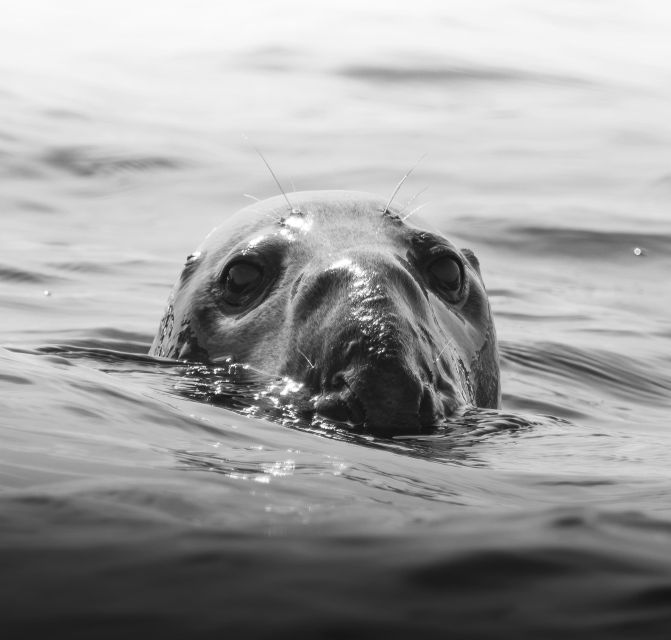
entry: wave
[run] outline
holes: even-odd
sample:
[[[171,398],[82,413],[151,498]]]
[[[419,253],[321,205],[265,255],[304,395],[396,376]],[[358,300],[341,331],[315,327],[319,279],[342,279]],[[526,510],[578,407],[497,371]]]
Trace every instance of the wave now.
[[[603,231],[591,229],[552,227],[543,227],[527,225],[512,225],[502,220],[478,220],[478,231],[469,232],[468,226],[459,232],[460,237],[472,243],[494,246],[498,249],[505,249],[526,255],[530,254],[542,256],[552,255],[565,257],[570,256],[585,259],[602,259],[615,255],[627,254],[632,255],[635,248],[640,248],[644,254],[667,256],[671,253],[671,235],[663,233],[635,231]]]
[[[671,376],[634,359],[603,350],[579,348],[565,344],[549,342],[529,343],[513,343],[501,341],[500,348],[503,363],[520,367],[536,375],[540,372],[549,376],[558,376],[564,379],[564,384],[571,386],[577,383],[591,389],[603,391],[611,395],[626,397],[640,401],[644,399],[668,406],[671,402]]]
[[[251,526],[234,512],[212,514],[225,505],[226,490],[209,507],[188,504],[194,496],[169,486],[171,517],[162,516],[155,507],[170,502],[157,486],[123,509],[119,505],[124,495],[91,492],[59,499],[7,496],[2,499],[3,544],[0,553],[5,580],[12,587],[0,601],[4,629],[13,637],[61,636],[92,637],[146,636],[208,638],[224,633],[252,638],[287,637],[432,638],[470,638],[535,637],[588,639],[665,638],[671,621],[668,599],[671,589],[668,523],[630,514],[603,514],[575,509],[549,512],[452,516],[432,523],[428,514],[412,527],[397,527],[374,506],[363,517],[372,529],[352,528],[352,512],[342,508],[298,520],[293,512],[277,509],[258,516],[259,522]],[[248,501],[265,513],[252,491]]]
[[[58,281],[63,282],[68,280],[62,277],[56,276],[22,268],[18,268],[13,266],[0,264],[0,281],[46,285]]]
[[[460,84],[473,83],[527,83],[558,84],[575,86],[592,85],[588,80],[574,76],[537,72],[519,69],[491,66],[446,64],[396,64],[392,65],[380,64],[362,64],[345,66],[338,69],[337,74],[351,79],[382,84],[393,83],[456,83]]]
[[[162,156],[139,156],[105,153],[90,147],[56,147],[44,154],[41,160],[48,165],[79,177],[89,177],[127,172],[139,172],[163,170],[174,170],[184,167],[183,161],[174,158]]]

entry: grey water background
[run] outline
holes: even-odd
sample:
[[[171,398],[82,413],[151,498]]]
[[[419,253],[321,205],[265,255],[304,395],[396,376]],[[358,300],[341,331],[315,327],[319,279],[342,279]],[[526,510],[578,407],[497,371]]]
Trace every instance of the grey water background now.
[[[671,624],[671,338],[669,269],[671,265],[671,10],[662,2],[547,1],[368,3],[119,1],[114,3],[48,2],[3,3],[0,39],[0,595],[4,638],[61,633],[75,639],[160,630],[165,637],[209,637],[216,631],[264,637],[300,634],[318,637],[422,634],[474,638],[534,633],[539,637],[666,637]],[[212,227],[254,198],[276,195],[276,186],[242,133],[262,149],[287,189],[358,189],[387,196],[404,173],[426,154],[397,197],[480,258],[501,342],[503,410],[459,420],[433,437],[381,440],[288,424],[265,412],[247,386],[195,378],[184,366],[145,357],[182,261]],[[209,381],[229,403],[207,403]]]

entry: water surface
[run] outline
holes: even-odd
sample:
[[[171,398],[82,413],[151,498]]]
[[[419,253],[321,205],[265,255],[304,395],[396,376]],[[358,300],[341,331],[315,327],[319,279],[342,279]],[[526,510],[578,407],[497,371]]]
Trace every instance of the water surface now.
[[[260,637],[295,634],[326,637],[423,634],[427,636],[664,637],[671,620],[671,433],[670,308],[671,226],[670,15],[663,3],[521,2],[374,4],[343,2],[329,8],[257,1],[231,10],[216,2],[27,3],[8,9],[0,27],[0,174],[2,178],[0,251],[0,549],[3,625],[18,637],[57,632],[76,639],[160,631],[167,636],[209,637],[216,631]],[[261,147],[288,189],[356,189],[386,195],[422,154],[427,154],[399,194],[399,203],[423,204],[422,215],[480,258],[501,343],[503,411],[469,413],[431,437],[384,440],[292,422],[253,398],[254,387],[234,376],[204,376],[185,365],[146,357],[172,284],[186,256],[215,224],[256,197],[276,195],[274,183],[242,134]]]

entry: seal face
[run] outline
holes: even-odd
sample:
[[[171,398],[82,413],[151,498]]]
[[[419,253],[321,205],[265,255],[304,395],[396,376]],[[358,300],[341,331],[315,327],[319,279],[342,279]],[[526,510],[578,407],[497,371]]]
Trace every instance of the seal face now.
[[[188,257],[151,348],[151,355],[216,363],[230,358],[275,375],[287,376],[305,385],[316,413],[330,420],[385,434],[413,433],[436,425],[466,404],[497,409],[500,403],[499,363],[495,330],[477,259],[470,250],[459,250],[443,236],[404,221],[380,199],[364,193],[326,191],[291,193],[292,211],[282,197],[273,198],[244,208],[211,233],[196,252]]]

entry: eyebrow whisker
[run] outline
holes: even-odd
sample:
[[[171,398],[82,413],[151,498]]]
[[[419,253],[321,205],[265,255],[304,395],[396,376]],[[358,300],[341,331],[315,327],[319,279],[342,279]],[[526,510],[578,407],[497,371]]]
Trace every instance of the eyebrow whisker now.
[[[242,134],[244,138],[248,143],[256,152],[264,163],[269,171],[286,202],[289,208],[292,213],[300,213],[300,210],[295,208],[291,203],[277,176],[268,162],[261,151],[255,146],[245,134]]]
[[[408,214],[401,218],[402,222],[406,220],[415,213],[427,206],[430,203],[423,203],[408,213]]]
[[[382,214],[389,214],[389,207],[405,181],[414,170],[426,156],[425,152],[418,160],[405,174],[398,183],[395,188],[386,204]]]
[[[417,198],[427,191],[430,187],[430,185],[427,185],[413,196],[413,197],[409,199],[399,212],[399,213],[403,213]]]

